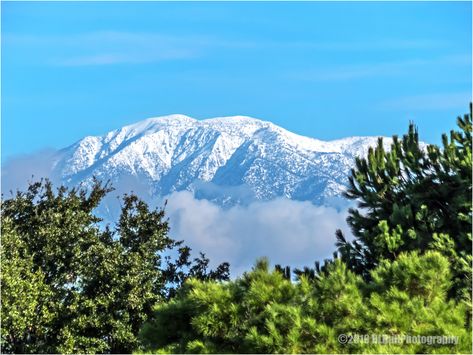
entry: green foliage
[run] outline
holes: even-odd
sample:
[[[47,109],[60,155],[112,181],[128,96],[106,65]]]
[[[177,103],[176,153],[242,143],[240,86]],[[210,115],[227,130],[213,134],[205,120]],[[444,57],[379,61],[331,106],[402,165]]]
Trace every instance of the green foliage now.
[[[174,262],[163,255],[182,243],[172,240],[168,235],[168,225],[164,218],[164,210],[150,210],[146,204],[134,195],[125,195],[120,218],[115,228],[100,228],[101,220],[92,213],[111,189],[96,181],[90,191],[60,187],[56,193],[48,180],[29,185],[27,192],[18,192],[13,198],[2,201],[2,276],[1,280],[2,314],[1,344],[4,352],[63,353],[130,352],[137,347],[137,335],[142,325],[152,313],[154,304],[164,301],[189,276],[206,279],[228,279],[228,264],[223,264],[215,271],[207,271],[208,260],[203,256],[194,262],[189,261],[190,248],[180,247],[178,259]]]
[[[271,271],[267,259],[259,260],[253,270],[232,281],[228,281],[228,264],[224,263],[214,270],[208,270],[209,261],[203,253],[192,261],[190,249],[169,237],[163,210],[152,210],[134,195],[124,195],[121,216],[115,227],[100,227],[101,220],[95,216],[94,209],[111,189],[96,181],[91,190],[59,188],[56,193],[48,181],[31,184],[28,190],[2,202],[1,288],[2,304],[1,346],[4,352],[43,353],[151,352],[156,353],[471,353],[471,274],[472,254],[471,147],[472,115],[470,105],[470,114],[458,119],[459,130],[442,137],[442,148],[432,145],[421,148],[417,130],[411,123],[408,133],[400,140],[394,137],[390,152],[385,151],[381,139],[376,148],[370,150],[366,159],[357,159],[346,196],[358,201],[358,209],[351,209],[348,221],[356,238],[350,242],[337,230],[337,253],[321,267],[317,261],[314,268],[295,269],[296,281],[291,280],[291,268],[278,265]],[[419,342],[378,343],[371,336],[455,336],[458,344],[431,344]],[[177,259],[170,258],[171,249],[177,249]],[[345,341],[339,341],[339,335],[346,335]]]
[[[427,250],[436,250],[447,256],[452,266],[454,286],[451,293],[458,298],[468,298],[471,293],[472,215],[472,167],[471,150],[472,114],[470,105],[470,113],[458,118],[458,131],[451,131],[449,136],[442,135],[442,149],[435,145],[429,145],[424,149],[420,146],[417,129],[410,123],[408,133],[400,140],[394,135],[390,151],[385,152],[381,138],[376,148],[370,150],[366,159],[358,158],[349,180],[350,186],[345,196],[358,202],[358,209],[350,209],[347,220],[355,237],[354,241],[348,242],[340,231],[337,231],[339,254],[352,270],[366,277],[370,276],[370,271],[384,259],[394,260],[401,252],[416,250],[423,252]]]
[[[302,275],[297,283],[290,282],[279,270],[269,271],[267,260],[260,260],[252,271],[231,282],[219,283],[190,279],[170,303],[157,305],[153,318],[145,324],[140,335],[142,343],[140,352],[161,353],[358,353],[366,352],[379,353],[408,353],[457,352],[468,353],[471,349],[470,327],[466,325],[467,309],[465,304],[446,299],[451,280],[448,260],[438,252],[428,252],[424,255],[413,253],[402,253],[396,261],[385,260],[371,272],[371,281],[367,282],[353,272],[340,260],[327,264],[325,270],[311,280]],[[351,335],[436,335],[457,336],[459,341],[458,345],[420,344],[380,344],[356,342],[340,343],[337,337],[342,334]]]
[[[333,260],[326,260],[322,267],[317,261],[314,269],[295,270],[297,282],[291,282],[291,268],[278,265],[271,273],[266,260],[259,261],[253,271],[232,282],[218,283],[189,280],[171,303],[157,305],[155,316],[142,328],[140,352],[216,353],[471,353],[471,220],[472,216],[471,189],[471,145],[472,117],[471,113],[458,120],[459,131],[452,131],[449,138],[444,135],[442,148],[432,145],[421,148],[417,130],[411,123],[408,133],[400,140],[394,136],[390,152],[385,152],[381,138],[376,148],[370,150],[366,159],[357,159],[346,196],[358,201],[358,209],[351,209],[348,221],[356,238],[350,242],[337,230],[338,251]],[[436,344],[405,340],[405,336],[455,336],[458,344]],[[388,336],[398,341],[383,343],[381,336]],[[348,342],[338,341],[338,335],[346,334]],[[365,338],[356,340],[357,335]]]
[[[3,350],[10,351],[9,344],[21,344],[16,350],[21,353],[31,352],[33,353],[41,351],[43,344],[42,340],[47,334],[53,318],[48,300],[52,293],[51,288],[46,285],[44,273],[40,270],[35,270],[32,258],[27,252],[25,244],[14,230],[10,219],[6,218],[2,220],[2,242],[0,251],[2,261],[9,260],[2,263],[2,329],[9,329],[8,334],[2,334],[6,341],[3,345]],[[27,341],[32,334],[39,340],[33,344]]]

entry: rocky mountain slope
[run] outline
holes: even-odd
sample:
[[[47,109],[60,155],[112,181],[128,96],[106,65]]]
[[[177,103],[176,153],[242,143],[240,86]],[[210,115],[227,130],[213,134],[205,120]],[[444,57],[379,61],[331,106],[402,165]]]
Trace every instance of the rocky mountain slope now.
[[[94,175],[103,180],[110,180],[117,188],[128,186],[143,191],[150,196],[166,196],[174,191],[189,190],[198,198],[205,198],[223,205],[231,205],[259,200],[267,200],[277,197],[310,201],[316,204],[330,204],[331,199],[339,197],[347,182],[347,177],[357,155],[365,155],[369,147],[376,145],[377,137],[353,137],[331,141],[323,141],[294,134],[269,122],[243,116],[225,117],[197,120],[184,115],[169,115],[145,120],[110,132],[102,136],[89,136],[60,151],[54,165],[54,175],[59,176],[64,184],[73,185],[80,183],[90,184]],[[391,138],[383,138],[387,147],[391,142]]]

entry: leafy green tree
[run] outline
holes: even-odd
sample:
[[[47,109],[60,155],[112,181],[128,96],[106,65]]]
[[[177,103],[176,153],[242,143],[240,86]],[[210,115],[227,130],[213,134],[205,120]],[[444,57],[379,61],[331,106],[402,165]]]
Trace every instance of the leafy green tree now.
[[[458,118],[458,130],[442,135],[442,148],[435,145],[422,146],[419,141],[418,132],[414,125],[410,124],[408,133],[401,139],[394,135],[390,151],[384,150],[381,137],[376,147],[369,150],[367,158],[356,158],[356,165],[349,178],[349,188],[345,195],[347,198],[358,201],[358,208],[350,209],[347,220],[356,239],[351,242],[347,241],[341,231],[337,231],[338,249],[342,259],[352,270],[368,278],[372,269],[383,259],[394,260],[401,252],[415,250],[438,250],[448,257],[452,266],[454,281],[453,293],[458,297],[467,297],[471,293],[472,215],[472,168],[471,149],[472,115],[470,106],[470,113]]]
[[[207,279],[228,279],[228,264],[224,264],[214,271],[207,271],[208,259],[198,258],[195,263],[189,262],[190,250],[186,248],[186,253],[182,253],[182,243],[175,241],[168,236],[169,228],[162,209],[152,210],[135,195],[124,195],[120,219],[114,228],[100,226],[101,220],[94,213],[104,196],[112,189],[96,181],[90,190],[60,187],[55,192],[50,181],[41,181],[30,185],[26,192],[18,192],[13,198],[2,201],[2,314],[7,314],[2,320],[1,340],[3,349],[13,352],[68,353],[92,353],[101,352],[124,353],[131,352],[137,345],[137,335],[142,325],[152,313],[152,306],[167,299],[171,290],[175,290],[186,277],[186,267],[195,270],[191,276]],[[180,246],[178,261],[174,262],[165,254]],[[174,277],[177,272],[181,278]]]
[[[50,307],[48,303],[52,293],[51,289],[45,282],[45,274],[40,270],[35,270],[32,256],[27,252],[25,243],[14,230],[10,219],[6,218],[2,220],[2,241],[0,249],[2,264],[1,274],[2,278],[1,292],[2,314],[2,352],[11,352],[15,350],[21,353],[31,352],[35,353],[41,351],[44,344],[43,340],[47,335],[53,319]],[[30,341],[31,337],[35,338],[34,342]]]

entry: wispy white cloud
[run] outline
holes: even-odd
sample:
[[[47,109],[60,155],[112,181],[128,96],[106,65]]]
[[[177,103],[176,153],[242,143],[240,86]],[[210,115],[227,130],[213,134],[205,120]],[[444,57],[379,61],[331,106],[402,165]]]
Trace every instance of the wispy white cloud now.
[[[53,175],[52,170],[56,157],[57,151],[52,149],[42,149],[42,150],[29,154],[18,155],[11,158],[2,163],[1,172],[1,193],[8,197],[11,192],[15,192],[18,190],[25,190],[30,182],[37,181],[42,178],[46,177],[55,182],[59,181],[58,177]]]
[[[447,66],[459,66],[457,65],[471,66],[471,55],[453,55],[436,58],[403,60],[382,62],[376,62],[363,64],[325,67],[325,68],[310,69],[289,73],[288,78],[297,80],[318,82],[329,81],[348,81],[372,77],[386,77],[404,75],[409,75],[418,70],[430,65]]]
[[[286,46],[294,47],[309,48],[317,50],[330,51],[347,51],[351,52],[382,51],[391,51],[415,49],[423,49],[440,48],[449,44],[445,41],[417,38],[419,39],[403,39],[387,38],[382,40],[367,40],[359,41],[355,40],[351,41],[332,41],[328,42],[312,41],[295,41],[285,42]],[[271,42],[267,44],[277,45],[281,45],[282,42]]]
[[[472,101],[472,93],[466,91],[464,92],[435,93],[402,97],[396,98],[382,102],[376,106],[380,109],[400,109],[410,111],[443,110],[459,109],[467,107],[468,103]]]
[[[150,50],[145,53],[141,53],[137,52],[124,54],[118,53],[105,53],[81,56],[77,56],[56,60],[56,64],[62,66],[81,66],[100,65],[123,64],[135,64],[156,62],[168,60],[185,59],[193,58],[197,56],[195,52],[183,50],[182,51],[174,50]]]
[[[228,208],[223,208],[205,199],[198,199],[189,191],[175,192],[165,198],[159,199],[152,197],[152,185],[146,182],[133,177],[124,176],[112,185],[117,189],[106,197],[97,213],[111,223],[118,220],[121,202],[117,197],[132,191],[150,203],[151,207],[158,207],[164,205],[164,199],[168,202],[165,210],[171,227],[170,235],[177,240],[182,240],[191,247],[195,256],[199,250],[207,254],[213,267],[224,261],[230,262],[232,275],[235,276],[250,268],[256,259],[263,256],[270,258],[271,262],[296,267],[311,266],[315,261],[331,257],[335,249],[335,230],[341,228],[347,236],[351,235],[346,222],[348,203],[339,205],[338,209],[330,207],[316,206],[311,203],[280,198],[268,201],[253,201],[244,206],[239,205]],[[49,177],[56,185],[61,183],[61,179],[53,174],[53,168],[58,152],[51,150],[44,150],[34,154],[20,156],[11,159],[2,166],[2,192],[9,196],[9,191],[25,190],[29,181],[36,181],[43,177]]]
[[[100,31],[94,32],[64,35],[35,35],[3,34],[3,41],[8,45],[17,45],[29,48],[36,48],[39,55],[48,54],[49,64],[71,66],[104,65],[129,63],[134,64],[176,59],[188,59],[208,55],[211,51],[221,49],[231,49],[264,50],[269,49],[308,50],[324,52],[337,51],[371,51],[421,49],[443,46],[446,44],[437,40],[421,39],[393,39],[345,42],[341,41],[322,42],[318,41],[297,40],[245,39],[226,38],[216,35],[173,35],[149,32]],[[367,68],[347,68],[345,75],[349,77],[356,77],[367,74]],[[54,48],[60,48],[59,54]]]
[[[6,34],[4,40],[6,44],[15,45],[33,50],[36,48],[39,56],[45,56],[46,64],[65,66],[78,66],[146,63],[168,60],[196,58],[201,55],[202,51],[213,43],[213,39],[200,36],[175,36],[152,33],[137,33],[104,31],[100,32],[66,35],[43,36],[35,35],[22,35]]]
[[[228,209],[224,209],[206,200],[197,200],[189,191],[172,193],[167,199],[166,213],[169,218],[172,236],[177,239],[181,239],[195,251],[204,251],[214,265],[224,261],[230,262],[232,275],[237,275],[250,268],[257,258],[263,256],[269,257],[271,262],[298,267],[313,265],[314,261],[331,257],[335,249],[335,230],[340,227],[346,234],[350,235],[346,222],[347,210],[339,211],[330,207],[316,206],[308,202],[295,201],[282,198],[264,202],[254,202],[246,206],[235,206]]]
[[[299,73],[293,75],[293,78],[301,80],[314,81],[343,81],[363,78],[377,76],[393,76],[398,75],[407,69],[420,65],[426,62],[421,60],[409,60],[411,61],[389,62],[357,65],[323,68],[313,70],[309,70]]]

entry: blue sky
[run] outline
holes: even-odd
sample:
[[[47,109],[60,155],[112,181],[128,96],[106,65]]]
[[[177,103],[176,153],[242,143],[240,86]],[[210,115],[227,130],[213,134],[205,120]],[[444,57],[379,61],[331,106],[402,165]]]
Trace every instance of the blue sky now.
[[[332,139],[355,135],[390,135],[404,133],[410,119],[418,124],[423,141],[438,143],[440,134],[454,127],[456,116],[467,111],[471,95],[471,3],[409,2],[386,3],[260,2],[219,3],[105,2],[48,3],[32,2],[2,2],[2,160],[48,147],[62,148],[85,136],[99,134],[145,118],[173,113],[183,113],[199,119],[227,115],[247,115],[268,120],[294,132],[321,139]]]

